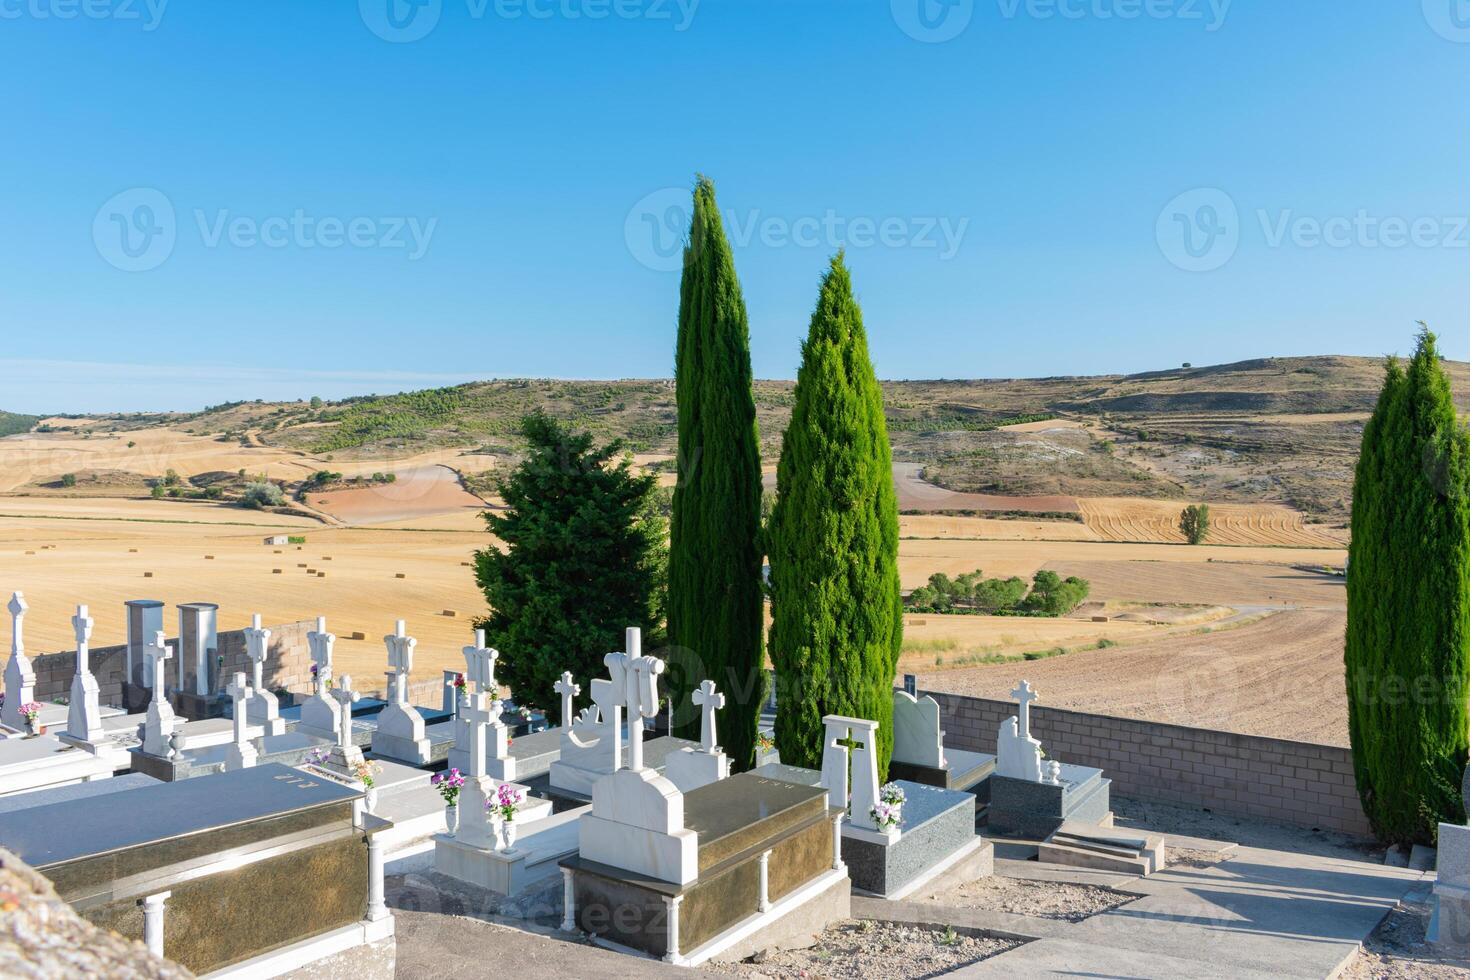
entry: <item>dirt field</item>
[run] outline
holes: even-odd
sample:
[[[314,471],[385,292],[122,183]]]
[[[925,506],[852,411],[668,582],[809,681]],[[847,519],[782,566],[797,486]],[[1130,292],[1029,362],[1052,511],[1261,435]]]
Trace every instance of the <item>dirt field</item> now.
[[[1068,496],[1005,496],[971,493],[958,493],[924,481],[921,477],[923,465],[914,463],[894,463],[894,476],[899,510],[904,511],[916,510],[927,511],[1016,511],[1048,513],[1077,512],[1078,506],[1076,498]]]
[[[1334,745],[1347,745],[1346,703],[1342,663],[1343,611],[1326,609],[1280,611],[1252,624],[1214,633],[1179,636],[1103,650],[1094,650],[1041,661],[921,673],[920,687],[1005,700],[1019,678],[1026,678],[1039,690],[1042,704],[1089,712]]]
[[[410,522],[422,518],[446,515],[452,518],[462,512],[477,514],[484,508],[484,501],[465,490],[456,473],[444,464],[395,470],[395,482],[307,495],[307,503],[349,525],[372,525]]]
[[[1305,524],[1302,513],[1277,505],[1211,504],[1208,543],[1218,545],[1286,546],[1314,548],[1339,547],[1346,541],[1342,532]],[[1182,543],[1186,540],[1178,528],[1179,514],[1188,503],[1183,501],[1116,498],[1079,498],[1078,504],[1088,527],[1102,540],[1126,542],[1150,541]]]

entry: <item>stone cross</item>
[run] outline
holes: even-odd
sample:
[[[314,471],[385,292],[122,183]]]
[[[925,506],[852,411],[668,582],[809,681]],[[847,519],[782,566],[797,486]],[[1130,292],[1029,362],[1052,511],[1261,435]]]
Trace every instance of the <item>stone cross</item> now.
[[[466,662],[466,682],[475,684],[479,691],[489,694],[498,701],[498,685],[495,678],[495,667],[499,657],[498,650],[485,647],[485,631],[478,628],[475,632],[475,643],[464,647],[462,651]]]
[[[168,756],[170,749],[170,738],[174,731],[175,716],[165,694],[165,679],[166,662],[173,654],[167,645],[165,633],[160,630],[155,632],[152,641],[144,647],[143,654],[148,663],[148,673],[152,680],[152,697],[145,716],[143,751],[148,754],[163,757]]]
[[[463,717],[469,729],[470,742],[469,749],[469,771],[464,774],[467,779],[483,777],[488,774],[487,731],[491,723],[499,720],[499,706],[489,693],[478,691],[467,696],[463,709]]]
[[[824,717],[825,735],[821,785],[829,791],[829,806],[847,807],[849,802],[849,752],[851,756],[850,820],[856,826],[877,830],[870,813],[873,804],[877,802],[879,789],[877,777],[876,754],[877,721],[830,715]]]
[[[1010,696],[1018,702],[1019,708],[1018,732],[1021,739],[1030,738],[1030,719],[1029,708],[1031,703],[1038,700],[1039,696],[1026,680],[1022,680],[1016,690],[1012,691]]]
[[[338,732],[338,745],[344,750],[353,745],[352,738],[352,706],[361,696],[351,688],[352,680],[350,676],[345,674],[338,679],[338,683],[330,692],[330,697],[336,701],[340,719],[340,726]]]
[[[25,724],[20,712],[21,705],[34,701],[35,673],[30,661],[24,653],[23,620],[28,607],[22,592],[16,591],[10,600],[7,607],[12,617],[12,640],[11,655],[5,670],[5,695],[3,709],[0,709],[0,721],[19,730]]]
[[[328,679],[332,676],[333,648],[336,639],[336,635],[326,632],[326,617],[318,617],[316,621],[316,630],[307,632],[307,639],[309,647],[310,659],[317,668],[314,686],[316,695],[323,697]]]
[[[691,702],[701,707],[701,749],[708,754],[717,751],[716,740],[716,711],[723,708],[726,702],[725,696],[717,692],[715,684],[706,678],[691,695]]]
[[[253,766],[258,756],[248,737],[248,703],[255,695],[257,691],[247,682],[245,672],[235,672],[232,683],[225,689],[233,704],[233,744],[227,752],[227,769],[246,768]]]
[[[88,606],[79,604],[76,615],[71,620],[77,647],[76,654],[76,668],[70,687],[67,733],[70,737],[90,742],[100,741],[104,735],[100,715],[98,683],[89,668],[89,641],[95,622],[88,614]]]
[[[408,704],[408,678],[412,669],[416,639],[407,635],[405,621],[400,619],[395,622],[395,632],[384,637],[391,669],[387,674],[390,684],[390,701],[399,704]]]
[[[561,696],[561,724],[563,728],[569,728],[574,720],[574,699],[581,691],[580,685],[574,683],[571,672],[567,671],[563,673],[558,681],[553,685],[554,691]]]
[[[261,627],[261,617],[258,613],[252,615],[252,622],[250,627],[243,630],[247,646],[247,654],[252,663],[252,684],[257,691],[263,691],[263,667],[268,654],[268,644],[272,631]]]
[[[635,772],[643,770],[643,719],[655,717],[658,708],[657,677],[666,667],[662,660],[641,655],[641,630],[637,627],[628,627],[625,636],[627,652],[608,654],[604,661],[609,669],[614,689],[614,700],[619,701],[627,710],[629,737],[629,768]]]

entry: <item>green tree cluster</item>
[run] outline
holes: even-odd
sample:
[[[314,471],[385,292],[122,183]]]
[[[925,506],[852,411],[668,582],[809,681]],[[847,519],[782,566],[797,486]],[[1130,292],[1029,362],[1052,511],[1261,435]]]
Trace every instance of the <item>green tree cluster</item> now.
[[[926,584],[909,593],[908,604],[914,611],[942,614],[953,613],[1005,614],[1020,613],[1044,616],[1060,616],[1070,613],[1087,598],[1091,587],[1086,580],[1075,577],[1062,578],[1047,569],[1037,572],[1030,586],[1021,578],[985,578],[979,569],[950,578],[946,573],[934,573]]]
[[[574,432],[539,412],[523,419],[522,431],[528,446],[525,458],[497,486],[506,508],[485,513],[486,524],[503,545],[476,553],[475,574],[492,612],[474,625],[486,629],[486,643],[502,652],[497,674],[521,704],[548,707],[559,701],[552,686],[565,670],[583,683],[583,704],[590,694],[587,679],[605,674],[604,655],[624,648],[624,627],[639,626],[645,633],[645,648],[660,643],[666,568],[665,523],[654,508],[656,478],[636,474],[621,442],[595,447],[591,435]]]
[[[1376,408],[1365,426],[1355,478],[1352,512],[1345,663],[1349,702],[1349,728],[1358,791],[1368,818],[1381,841],[1433,843],[1439,821],[1464,822],[1461,781],[1467,755],[1467,659],[1470,637],[1470,437],[1457,420],[1448,377],[1439,359],[1434,336],[1425,329],[1418,336],[1415,353],[1406,365],[1390,358]]]
[[[903,613],[897,566],[898,520],[882,395],[869,355],[860,307],[854,298],[850,274],[840,253],[822,280],[798,372],[791,420],[784,434],[777,476],[778,491],[767,535],[771,573],[772,620],[769,649],[777,672],[779,706],[775,741],[784,763],[819,767],[823,742],[822,715],[838,714],[878,721],[879,776],[885,779],[892,748],[892,686],[902,641]]]

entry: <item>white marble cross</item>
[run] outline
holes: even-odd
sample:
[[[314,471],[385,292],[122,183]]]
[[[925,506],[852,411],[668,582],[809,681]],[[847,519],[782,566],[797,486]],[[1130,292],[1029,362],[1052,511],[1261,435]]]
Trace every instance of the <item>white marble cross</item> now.
[[[248,768],[256,763],[257,754],[248,737],[248,702],[255,696],[256,692],[252,685],[248,684],[244,672],[235,672],[232,683],[226,688],[226,693],[231,697],[233,705],[233,744],[227,752],[226,769]]]
[[[103,734],[100,713],[98,683],[89,668],[89,640],[94,628],[94,621],[89,615],[87,605],[79,605],[72,619],[76,644],[76,667],[70,687],[67,733],[70,737],[90,742],[101,741]]]
[[[614,686],[614,696],[619,697],[627,712],[629,735],[629,768],[635,772],[643,770],[643,719],[654,717],[658,709],[657,677],[666,667],[661,659],[641,655],[641,630],[637,627],[628,627],[625,635],[626,653],[609,654],[605,658]]]
[[[330,695],[337,703],[340,719],[340,726],[338,732],[338,746],[345,750],[353,745],[352,736],[352,704],[360,699],[360,695],[352,689],[352,678],[345,674],[339,678],[336,686],[330,691]]]
[[[571,672],[563,672],[559,680],[553,685],[554,691],[561,696],[561,724],[563,728],[569,728],[574,720],[574,699],[581,691],[580,685],[575,684]]]
[[[407,635],[405,621],[400,619],[395,622],[395,632],[384,637],[391,669],[388,673],[391,687],[390,700],[399,704],[408,704],[408,685],[407,681],[412,669],[416,639]]]
[[[35,673],[30,661],[24,653],[23,620],[28,607],[22,592],[16,591],[10,600],[7,607],[12,617],[12,640],[11,655],[4,673],[5,693],[4,704],[0,711],[0,721],[19,730],[25,724],[20,712],[21,706],[34,700]]]
[[[464,774],[467,779],[482,777],[488,775],[487,730],[492,722],[499,721],[498,703],[486,692],[479,691],[468,695],[462,708],[463,716],[469,728],[470,743],[469,748],[469,771]]]
[[[823,717],[825,736],[821,785],[829,791],[829,806],[850,808],[849,821],[856,826],[877,831],[877,826],[871,815],[871,808],[879,799],[876,758],[877,721],[829,715]],[[848,784],[849,752],[852,783],[850,789]]]
[[[268,654],[268,644],[272,631],[261,627],[261,617],[258,613],[252,615],[252,625],[243,631],[247,646],[247,654],[252,663],[252,683],[257,691],[263,690],[263,667]]]
[[[326,617],[317,617],[316,629],[307,633],[310,658],[317,669],[314,684],[316,694],[321,697],[326,689],[327,681],[332,677],[333,649],[336,637],[326,631]]]
[[[467,665],[466,682],[476,684],[479,691],[487,693],[498,701],[498,685],[495,678],[495,667],[499,657],[498,651],[485,646],[485,631],[478,628],[475,632],[475,644],[463,647],[462,652]]]
[[[1012,691],[1010,696],[1019,703],[1019,736],[1023,739],[1030,738],[1030,719],[1029,708],[1031,703],[1038,700],[1039,696],[1026,680],[1022,680],[1016,690]]]
[[[151,642],[144,647],[143,654],[148,662],[148,673],[152,680],[152,697],[145,716],[143,751],[148,754],[164,757],[169,755],[170,747],[169,742],[174,730],[175,717],[165,691],[165,678],[166,662],[173,654],[167,645],[165,633],[160,630],[155,632]]]
[[[705,679],[691,695],[691,702],[701,707],[701,747],[704,752],[711,753],[717,751],[716,740],[716,711],[723,708],[727,702],[725,696],[718,692],[713,681]]]

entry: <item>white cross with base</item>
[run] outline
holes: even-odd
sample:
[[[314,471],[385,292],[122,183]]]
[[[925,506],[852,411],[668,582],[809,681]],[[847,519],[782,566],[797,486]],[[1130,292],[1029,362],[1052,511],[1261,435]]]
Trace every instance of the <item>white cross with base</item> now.
[[[251,626],[243,631],[247,646],[247,654],[252,663],[252,683],[256,690],[261,690],[263,686],[263,667],[268,654],[268,643],[273,631],[261,627],[262,616],[257,613],[252,615]]]
[[[165,632],[157,631],[151,644],[145,646],[143,653],[150,661],[153,684],[153,702],[168,703],[164,695],[166,661],[172,657],[172,652],[167,645]]]
[[[248,743],[247,730],[248,726],[247,711],[247,703],[254,695],[254,690],[246,681],[246,675],[242,672],[236,672],[231,683],[226,689],[226,693],[231,697],[233,705],[233,724],[234,742],[236,746],[244,746]]]
[[[485,729],[491,723],[499,718],[498,702],[493,700],[488,693],[480,691],[468,696],[463,712],[463,716],[470,729],[469,773],[465,773],[466,778],[479,778],[487,775],[487,759]]]
[[[330,697],[336,701],[340,722],[338,734],[338,746],[345,750],[352,746],[352,704],[360,699],[360,695],[351,688],[352,680],[350,675],[343,674],[338,680],[338,684],[330,691]]]
[[[331,676],[334,643],[336,639],[336,635],[326,632],[326,617],[317,617],[316,630],[306,633],[309,646],[310,658],[317,669],[314,683],[315,693],[323,697],[327,682]]]
[[[565,728],[570,727],[574,720],[574,698],[579,695],[581,690],[580,686],[573,681],[572,673],[565,671],[553,686],[554,691],[561,696],[561,725]]]
[[[406,622],[400,619],[395,622],[395,633],[383,637],[387,648],[389,665],[392,669],[388,674],[392,688],[391,699],[395,703],[406,704],[408,700],[406,680],[412,669],[416,639],[406,635]]]
[[[625,633],[626,653],[608,655],[605,659],[615,687],[615,696],[620,692],[627,711],[629,735],[629,768],[635,772],[643,770],[643,718],[653,717],[658,710],[657,677],[666,667],[661,659],[641,655],[641,630],[637,627],[629,627]],[[621,684],[621,692],[616,690]]]
[[[94,621],[89,615],[88,605],[78,605],[76,614],[71,619],[77,646],[76,657],[76,671],[79,675],[89,673],[89,641],[93,631]]]
[[[499,654],[497,650],[485,646],[485,631],[478,628],[475,632],[475,643],[464,647],[462,651],[467,664],[466,681],[475,683],[478,690],[494,696],[498,694],[498,686],[495,679],[495,667]]]
[[[715,712],[725,706],[726,700],[725,696],[718,692],[713,681],[705,679],[691,695],[691,702],[701,707],[701,750],[711,754],[717,751],[716,740],[716,725]]]
[[[1026,680],[1022,680],[1017,688],[1009,695],[1019,703],[1019,711],[1018,732],[1021,739],[1026,739],[1030,737],[1029,718],[1029,708],[1031,703],[1038,700],[1039,696]]]
[[[14,592],[7,606],[13,620],[11,657],[24,657],[23,626],[23,620],[28,608],[22,592]]]

